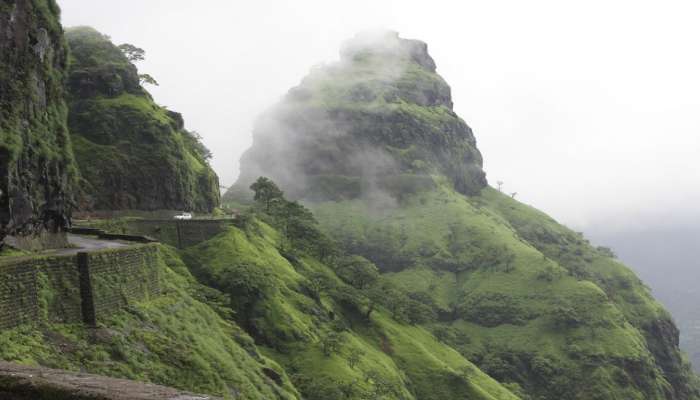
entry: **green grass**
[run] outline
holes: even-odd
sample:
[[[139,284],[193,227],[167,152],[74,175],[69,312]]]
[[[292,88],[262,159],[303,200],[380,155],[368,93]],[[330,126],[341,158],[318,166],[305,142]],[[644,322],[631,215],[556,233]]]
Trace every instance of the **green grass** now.
[[[124,93],[116,97],[108,97],[100,98],[96,100],[100,107],[106,108],[105,112],[110,112],[109,108],[122,109],[126,109],[141,112],[145,118],[150,118],[162,124],[168,124],[172,122],[171,118],[167,115],[167,111],[162,107],[155,104],[151,98],[143,95],[136,95],[128,93]]]
[[[445,399],[469,394],[473,399],[516,399],[510,392],[482,373],[457,352],[438,341],[426,330],[392,321],[383,310],[377,311],[369,323],[349,314],[326,293],[316,302],[303,290],[310,277],[321,273],[337,285],[345,285],[333,274],[332,269],[317,260],[304,256],[292,263],[280,254],[278,233],[263,223],[255,222],[245,230],[234,228],[215,238],[185,251],[184,258],[198,280],[230,294],[238,323],[247,329],[266,354],[284,366],[301,392],[309,399],[331,399],[342,387],[353,400],[375,392],[379,386],[393,388],[387,399]],[[330,355],[324,355],[322,344],[328,335],[340,335],[340,347]],[[240,296],[242,290],[252,286],[259,288],[258,300],[251,308],[247,302],[252,295]],[[354,351],[362,354],[357,365],[350,366],[348,359]],[[466,368],[473,374],[463,378],[460,371]],[[252,267],[260,274],[252,276],[248,267]],[[435,389],[435,382],[440,382],[439,390]]]

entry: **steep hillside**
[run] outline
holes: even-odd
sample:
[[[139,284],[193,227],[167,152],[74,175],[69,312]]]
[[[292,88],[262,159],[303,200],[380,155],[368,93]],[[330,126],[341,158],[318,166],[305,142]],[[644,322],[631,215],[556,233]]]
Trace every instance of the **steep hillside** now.
[[[693,299],[700,299],[700,261],[695,255],[695,248],[700,237],[700,227],[691,219],[668,223],[667,218],[660,221],[650,221],[641,226],[595,226],[589,233],[594,241],[611,245],[621,259],[630,264],[639,275],[651,288],[656,298],[662,302],[672,314],[680,329],[680,346],[688,355],[696,372],[700,372],[700,310]]]
[[[155,210],[159,209],[186,210],[209,212],[219,204],[218,178],[208,164],[208,151],[201,145],[196,133],[185,130],[182,116],[157,105],[140,83],[140,77],[136,68],[126,55],[105,36],[91,28],[83,27],[68,29],[66,35],[70,49],[68,89],[69,117],[68,121],[76,157],[83,179],[81,186],[83,190],[81,208],[114,210],[123,209]]]
[[[69,137],[65,122],[66,114],[63,88],[67,55],[59,19],[59,10],[53,0],[18,0],[0,2],[0,243],[6,234],[22,234],[27,235],[60,230],[68,223],[71,183],[75,171]]]
[[[700,399],[696,379],[678,349],[678,332],[669,315],[629,269],[549,217],[486,186],[480,156],[470,129],[453,111],[449,88],[438,75],[424,43],[401,39],[394,33],[357,36],[345,45],[340,62],[314,70],[276,106],[260,118],[254,132],[254,144],[241,161],[241,179],[225,198],[241,202],[248,201],[243,189],[260,175],[269,176],[294,198],[301,199],[313,210],[327,234],[338,242],[345,253],[364,256],[383,271],[383,277],[416,301],[429,307],[431,317],[414,319],[415,323],[467,359],[526,399]],[[410,320],[417,310],[397,305],[393,316]]]
[[[389,301],[398,299],[383,298],[381,291],[388,288],[379,282],[360,284],[352,277],[340,278],[337,274],[343,269],[343,261],[324,253],[332,248],[324,248],[323,241],[313,234],[308,246],[297,240],[315,229],[278,229],[258,220],[246,220],[245,224],[208,242],[186,250],[184,259],[201,282],[214,287],[230,295],[236,321],[252,336],[262,352],[282,365],[305,400],[356,399],[379,399],[434,400],[462,398],[504,400],[517,398],[450,347],[440,342],[427,330],[391,314]],[[262,215],[272,224],[279,227],[293,225],[296,217]]]

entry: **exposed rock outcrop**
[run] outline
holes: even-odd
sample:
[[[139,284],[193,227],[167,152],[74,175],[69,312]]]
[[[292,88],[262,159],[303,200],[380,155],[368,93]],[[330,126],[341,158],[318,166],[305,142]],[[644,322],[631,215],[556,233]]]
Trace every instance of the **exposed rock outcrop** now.
[[[436,67],[423,42],[401,38],[393,31],[358,35],[343,46],[340,61],[314,70],[277,105],[261,116],[254,130],[254,145],[241,159],[241,177],[229,195],[246,192],[249,184],[260,175],[269,176],[293,197],[317,199],[362,197],[378,187],[395,192],[394,188],[421,186],[429,174],[445,174],[458,192],[470,195],[477,194],[486,184],[481,155],[476,147],[475,138],[467,124],[453,112],[450,87],[436,72]]]
[[[67,53],[59,20],[59,10],[54,0],[14,0],[0,2],[0,243],[7,234],[28,237],[33,237],[48,232],[58,232],[67,226],[70,217],[71,183],[75,173],[69,135],[66,126],[66,111],[63,88],[67,57]]]

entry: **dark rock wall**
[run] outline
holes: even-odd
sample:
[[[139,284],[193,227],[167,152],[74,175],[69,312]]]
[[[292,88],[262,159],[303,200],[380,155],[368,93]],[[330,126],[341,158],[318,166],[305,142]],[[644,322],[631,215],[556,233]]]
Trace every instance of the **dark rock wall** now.
[[[69,136],[66,126],[66,110],[63,87],[66,67],[67,53],[59,20],[59,9],[54,0],[1,0],[0,5],[0,240],[9,234],[18,235],[34,235],[44,231],[58,232],[68,225],[69,217],[71,183],[75,173]]]

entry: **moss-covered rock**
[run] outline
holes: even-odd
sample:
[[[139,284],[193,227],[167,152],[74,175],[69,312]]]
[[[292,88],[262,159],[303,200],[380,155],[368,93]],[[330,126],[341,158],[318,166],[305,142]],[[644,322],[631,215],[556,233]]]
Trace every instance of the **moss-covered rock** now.
[[[86,26],[67,30],[66,34],[71,52],[68,83],[69,115],[68,123],[74,143],[74,150],[81,173],[82,201],[80,207],[86,209],[113,210],[123,209],[148,210],[166,209],[211,212],[219,203],[219,179],[208,164],[208,156],[195,133],[185,130],[182,116],[157,105],[141,85],[137,69],[122,52],[108,37]]]
[[[0,242],[6,234],[32,235],[45,231],[59,231],[66,225],[70,216],[71,192],[71,183],[76,174],[66,122],[66,108],[63,89],[67,58],[67,53],[59,20],[59,8],[53,0],[12,0],[0,2]]]

